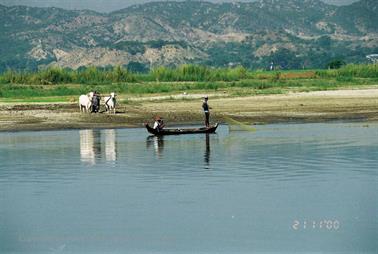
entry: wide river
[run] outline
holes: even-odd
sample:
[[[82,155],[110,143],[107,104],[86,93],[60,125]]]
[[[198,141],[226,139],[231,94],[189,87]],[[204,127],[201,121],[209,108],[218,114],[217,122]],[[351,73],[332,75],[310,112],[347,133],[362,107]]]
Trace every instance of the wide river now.
[[[323,124],[281,124],[256,126],[256,131],[229,130],[228,126],[220,126],[216,134],[169,136],[163,138],[149,137],[145,129],[72,130],[54,131],[0,133],[0,253],[212,253],[293,253],[325,252],[334,253],[378,253],[378,123],[327,123]]]

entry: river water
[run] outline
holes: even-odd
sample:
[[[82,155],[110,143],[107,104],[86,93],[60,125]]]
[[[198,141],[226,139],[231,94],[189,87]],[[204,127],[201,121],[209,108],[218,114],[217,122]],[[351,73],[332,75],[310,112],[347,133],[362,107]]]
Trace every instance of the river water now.
[[[325,123],[321,124],[281,124],[256,126],[256,132],[229,130],[228,126],[220,126],[216,134],[206,134],[158,137],[149,137],[144,129],[77,130],[0,133],[0,253],[89,253],[249,253],[253,252],[276,253],[309,252],[378,253],[378,123]]]

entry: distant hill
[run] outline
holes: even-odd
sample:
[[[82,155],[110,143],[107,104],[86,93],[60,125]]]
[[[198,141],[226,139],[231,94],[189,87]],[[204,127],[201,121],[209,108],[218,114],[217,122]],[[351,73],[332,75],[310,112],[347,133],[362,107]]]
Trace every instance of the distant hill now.
[[[252,68],[265,68],[272,62],[281,68],[298,68],[323,67],[332,59],[342,59],[348,62],[363,62],[367,54],[378,53],[378,0],[362,0],[347,6],[338,6],[328,5],[318,0],[261,0],[253,3],[227,3],[217,4],[196,1],[174,2],[155,2],[134,6],[108,14],[103,14],[91,11],[72,11],[55,8],[35,8],[22,6],[10,7],[0,6],[0,72],[8,68],[19,69],[34,69],[52,65],[56,65],[75,69],[90,65],[100,66],[123,65],[137,71],[161,65],[171,66],[186,63],[206,64],[213,66],[231,66],[240,64]]]

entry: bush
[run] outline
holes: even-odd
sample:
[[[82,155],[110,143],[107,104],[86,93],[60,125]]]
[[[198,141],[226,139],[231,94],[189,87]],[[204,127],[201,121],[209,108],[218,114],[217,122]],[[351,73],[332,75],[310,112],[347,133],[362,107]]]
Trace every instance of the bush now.
[[[347,76],[363,78],[378,78],[378,64],[373,64],[361,65],[355,64],[351,64],[343,67],[338,70],[337,72],[339,76]]]
[[[70,83],[73,81],[72,74],[69,70],[65,70],[59,67],[51,67],[47,69],[42,71],[37,72],[35,77],[32,80],[37,83],[42,84],[53,84],[66,83]],[[33,73],[32,75],[28,75],[33,77]]]
[[[196,65],[181,65],[180,67],[174,68],[159,67],[152,70],[149,74],[157,81],[235,81],[243,79],[247,77],[247,70],[243,67],[239,66],[235,68],[210,68],[206,66]]]
[[[12,70],[7,70],[2,76],[1,78],[3,83],[20,83],[18,84],[27,83],[28,81],[28,74],[25,72],[16,72]]]
[[[345,61],[341,60],[334,60],[332,61],[327,64],[327,68],[330,69],[338,69],[345,65],[346,65]]]
[[[317,77],[328,78],[338,78],[338,80],[345,81],[345,77],[360,78],[378,78],[378,64],[374,64],[356,65],[357,64],[345,65],[338,69],[320,70],[315,72],[311,72],[302,75],[297,74],[274,72],[250,72],[242,66],[231,68],[211,68],[206,66],[189,64],[173,68],[163,67],[165,66],[155,68],[146,73],[140,74],[136,74],[121,66],[111,67],[106,68],[90,67],[80,68],[77,70],[64,69],[59,67],[52,67],[34,72],[18,71],[8,70],[0,75],[0,83],[7,84],[34,84],[38,85],[61,84],[75,83],[77,84],[106,85],[114,83],[124,83],[147,82],[151,81],[174,82],[235,82],[243,80],[268,80],[271,82],[277,82],[288,79],[299,78],[313,78]]]
[[[340,69],[328,70],[317,71],[316,74],[317,76],[327,78],[327,77],[340,78],[350,77],[359,78],[378,78],[378,64],[350,64],[342,67]]]

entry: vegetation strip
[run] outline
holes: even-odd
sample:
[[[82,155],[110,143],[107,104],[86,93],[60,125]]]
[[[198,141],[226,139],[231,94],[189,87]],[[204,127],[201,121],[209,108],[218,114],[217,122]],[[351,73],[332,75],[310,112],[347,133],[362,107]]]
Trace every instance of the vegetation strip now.
[[[212,68],[204,66],[190,65],[185,65],[175,68],[160,67],[147,73],[133,73],[119,66],[107,69],[92,67],[80,70],[71,70],[54,67],[36,72],[20,72],[9,70],[0,75],[0,98],[32,98],[36,97],[75,96],[87,93],[93,89],[103,93],[115,92],[119,94],[141,95],[146,94],[165,94],[181,92],[210,91],[220,91],[225,90],[234,96],[261,94],[275,94],[284,93],[288,90],[295,91],[310,91],[367,86],[378,85],[378,64],[369,64],[367,65],[346,65],[339,69],[327,70],[269,71],[251,71],[242,67],[230,68]]]

